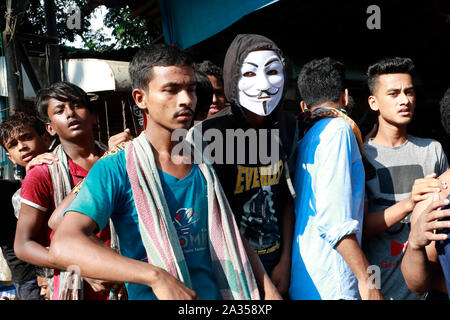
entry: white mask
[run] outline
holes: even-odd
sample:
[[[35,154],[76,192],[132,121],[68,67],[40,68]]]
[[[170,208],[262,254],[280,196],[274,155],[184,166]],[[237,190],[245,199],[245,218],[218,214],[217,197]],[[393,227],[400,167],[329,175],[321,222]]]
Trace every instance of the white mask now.
[[[261,116],[267,116],[274,110],[280,101],[283,93],[284,77],[283,65],[279,56],[275,51],[269,50],[263,50],[259,51],[253,51],[249,53],[243,62],[241,69],[241,76],[238,85],[238,100],[240,105],[252,112]]]

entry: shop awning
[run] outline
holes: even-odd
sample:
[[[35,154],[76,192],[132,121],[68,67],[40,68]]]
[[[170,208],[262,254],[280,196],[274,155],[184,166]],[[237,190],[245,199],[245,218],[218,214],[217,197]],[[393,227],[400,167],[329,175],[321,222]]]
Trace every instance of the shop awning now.
[[[166,43],[173,44],[183,49],[187,48],[204,40],[223,30],[248,14],[278,1],[279,0],[192,0],[188,1],[170,0],[159,0],[159,5],[162,17],[162,25]]]
[[[131,89],[131,82],[128,71],[128,62],[97,59],[68,59],[62,61],[62,79],[77,85],[87,92],[118,91],[127,91]],[[8,94],[5,61],[4,57],[0,57],[0,96],[7,96]],[[24,94],[24,98],[28,100],[34,99],[35,93],[23,67],[22,70]],[[42,84],[42,75],[45,75],[45,64],[42,58],[30,58],[31,63]]]

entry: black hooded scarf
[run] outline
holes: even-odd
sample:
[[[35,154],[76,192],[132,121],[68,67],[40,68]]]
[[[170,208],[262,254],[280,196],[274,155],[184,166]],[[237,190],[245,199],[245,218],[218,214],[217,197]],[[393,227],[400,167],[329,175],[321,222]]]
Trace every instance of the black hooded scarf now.
[[[240,72],[243,61],[250,52],[262,49],[272,50],[278,53],[284,65],[284,58],[280,49],[269,39],[260,35],[248,34],[239,34],[232,42],[226,54],[223,71],[225,95],[231,105],[213,116],[194,126],[193,131],[197,130],[203,133],[204,146],[214,142],[205,140],[205,132],[210,129],[218,130],[222,133],[223,143],[216,142],[216,148],[219,144],[223,147],[224,163],[213,163],[214,167],[233,211],[240,230],[256,250],[261,251],[275,247],[279,244],[280,240],[279,214],[286,203],[285,199],[292,195],[287,182],[294,173],[288,170],[295,168],[295,146],[297,130],[296,120],[294,115],[283,110],[281,101],[271,114],[267,116],[263,130],[266,130],[268,139],[266,144],[270,154],[270,136],[273,129],[279,129],[279,142],[276,146],[279,152],[280,160],[271,167],[274,171],[269,171],[273,174],[263,175],[268,165],[261,162],[259,158],[256,164],[249,161],[249,152],[247,152],[244,163],[238,163],[237,154],[242,151],[242,144],[238,146],[236,141],[228,141],[226,132],[230,129],[235,130],[241,129],[245,131],[249,129],[260,132],[250,124],[238,101],[238,82],[241,76]],[[234,163],[226,161],[227,151],[227,146],[234,145]],[[267,271],[268,267],[264,262],[263,256],[260,256]],[[258,149],[260,144],[261,136],[258,136]],[[250,146],[247,142],[245,148],[249,151]]]
[[[238,34],[235,38],[228,49],[225,58],[223,69],[224,87],[225,95],[228,101],[233,104],[239,106],[238,97],[238,85],[241,75],[240,71],[244,60],[250,52],[258,50],[271,50],[276,52],[279,55],[284,67],[285,61],[283,54],[276,44],[269,39],[263,36],[254,34]],[[284,92],[286,87],[284,86]]]

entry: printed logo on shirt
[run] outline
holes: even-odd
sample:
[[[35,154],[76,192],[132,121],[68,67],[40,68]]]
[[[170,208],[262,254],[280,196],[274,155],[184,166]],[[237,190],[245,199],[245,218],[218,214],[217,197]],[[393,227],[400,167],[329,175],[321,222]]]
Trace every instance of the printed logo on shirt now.
[[[207,238],[208,240],[207,230],[203,228],[200,231],[197,227],[197,224],[200,220],[200,214],[194,213],[192,208],[181,208],[176,211],[173,221],[178,234],[180,244],[185,254],[206,250],[207,246]]]
[[[402,259],[402,257],[394,262],[390,262],[386,260],[383,260],[380,265],[380,268],[383,269],[388,269],[393,268],[399,265]]]
[[[396,241],[392,240],[391,241],[390,247],[391,249],[391,255],[392,257],[397,256],[405,252],[406,248],[407,248],[408,242],[404,243],[400,243]]]
[[[188,253],[197,252],[203,251],[207,249],[208,241],[208,236],[207,229],[202,228],[201,230],[194,234],[183,235],[179,235],[179,241],[184,253]]]
[[[257,167],[247,167],[239,165],[237,166],[238,172],[237,170],[236,185],[234,194],[238,194],[242,193],[251,189],[258,188],[265,186],[277,185],[280,181],[281,175],[283,168],[283,163],[281,159],[280,161],[272,165]]]
[[[412,182],[417,179],[424,177],[423,168],[419,165],[416,164],[412,165],[403,165],[399,166],[385,167],[377,169],[377,173],[378,177],[380,192],[384,194],[402,194],[411,192]]]
[[[200,217],[198,214],[194,213],[192,208],[181,208],[176,211],[174,219],[175,227],[179,232],[180,230],[182,234],[188,234],[193,226],[198,220],[199,222]]]
[[[402,260],[403,256],[402,254],[404,253],[407,247],[408,243],[408,242],[404,243],[396,242],[398,241],[391,240],[390,245],[391,252],[390,253],[391,257],[396,257],[400,255],[401,255],[398,259],[392,262],[385,260],[381,261],[380,266],[381,269],[390,269],[399,266]]]

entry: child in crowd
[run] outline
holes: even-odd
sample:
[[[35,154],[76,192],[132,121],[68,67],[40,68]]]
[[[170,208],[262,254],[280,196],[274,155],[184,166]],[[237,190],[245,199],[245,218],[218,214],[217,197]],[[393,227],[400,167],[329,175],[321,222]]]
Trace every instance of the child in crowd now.
[[[46,131],[43,123],[36,116],[21,112],[18,112],[10,117],[0,125],[0,142],[7,152],[6,154],[12,163],[28,168],[29,166],[40,162],[38,155],[46,154],[50,145],[50,136]],[[5,181],[2,185],[2,197],[6,195],[5,201],[9,201],[4,206],[4,211],[5,215],[2,216],[2,227],[1,231],[4,239],[1,244],[2,250],[5,257],[12,272],[13,282],[18,294],[19,298],[23,300],[40,300],[39,289],[36,278],[35,266],[18,259],[14,252],[13,245],[17,220],[13,215],[13,211],[17,218],[20,208],[20,187],[16,192],[16,188],[20,186],[20,182],[16,182],[14,190],[9,190]],[[11,194],[15,191],[12,197],[13,202],[11,205]],[[12,207],[10,211],[6,208]],[[12,181],[9,185],[13,185]]]
[[[52,233],[51,229],[47,226],[48,219],[55,208],[77,183],[85,177],[92,166],[104,152],[105,148],[95,141],[93,129],[96,119],[87,95],[82,89],[68,82],[58,82],[38,92],[36,105],[38,116],[45,124],[47,130],[51,136],[58,136],[61,143],[54,152],[59,160],[51,164],[39,165],[29,170],[22,184],[21,198],[21,208],[17,226],[14,247],[16,253],[19,258],[35,265],[50,268],[56,267],[48,261],[47,255]],[[54,281],[53,299],[78,299],[82,296],[86,299],[106,299],[109,292],[109,286],[103,282],[91,279],[84,279],[91,285],[83,285],[84,289],[79,292],[73,291],[74,296],[68,297],[66,285],[70,279],[60,281],[59,270],[55,270]],[[98,238],[110,246],[111,235],[109,225],[97,233]],[[65,273],[62,279],[66,279],[70,273]]]

